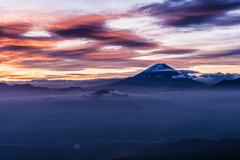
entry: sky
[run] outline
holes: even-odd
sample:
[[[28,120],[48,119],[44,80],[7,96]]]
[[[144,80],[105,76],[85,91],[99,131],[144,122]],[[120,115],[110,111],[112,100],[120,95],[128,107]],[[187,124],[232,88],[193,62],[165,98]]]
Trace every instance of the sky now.
[[[24,81],[36,79],[57,80],[61,79],[78,80],[101,78],[126,77],[134,75],[157,63],[165,63],[174,68],[180,70],[191,70],[205,75],[214,74],[223,75],[240,73],[240,0],[160,0],[158,1],[146,0],[38,0],[9,0],[1,3],[0,8],[0,80],[5,81]]]

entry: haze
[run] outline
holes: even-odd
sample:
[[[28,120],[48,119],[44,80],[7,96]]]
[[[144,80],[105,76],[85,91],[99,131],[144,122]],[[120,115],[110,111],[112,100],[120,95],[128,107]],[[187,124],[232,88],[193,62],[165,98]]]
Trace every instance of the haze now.
[[[0,6],[0,142],[0,160],[160,160],[240,160],[240,153],[240,50],[239,46],[240,34],[240,0],[163,0],[159,1],[145,0],[34,0],[4,0]]]

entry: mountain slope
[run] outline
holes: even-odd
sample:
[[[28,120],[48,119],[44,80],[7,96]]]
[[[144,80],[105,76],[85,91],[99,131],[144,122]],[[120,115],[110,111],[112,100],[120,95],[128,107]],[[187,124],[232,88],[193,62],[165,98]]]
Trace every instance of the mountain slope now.
[[[83,91],[83,88],[79,87],[60,88],[52,89],[45,87],[36,87],[29,84],[16,84],[12,85],[12,86],[5,83],[0,83],[0,92],[34,92],[45,91],[43,92],[48,91],[59,91],[63,92],[78,91]]]
[[[240,78],[232,80],[224,80],[210,87],[210,89],[225,89],[236,90],[240,90]]]
[[[118,82],[112,84],[107,86],[113,86],[117,88],[122,87],[120,88],[133,87],[149,87],[153,88],[155,87],[165,89],[176,86],[187,86],[195,88],[202,87],[206,86],[206,85],[202,83],[188,78],[181,74],[176,70],[169,66],[165,64],[156,64],[142,72],[132,77],[127,78]]]

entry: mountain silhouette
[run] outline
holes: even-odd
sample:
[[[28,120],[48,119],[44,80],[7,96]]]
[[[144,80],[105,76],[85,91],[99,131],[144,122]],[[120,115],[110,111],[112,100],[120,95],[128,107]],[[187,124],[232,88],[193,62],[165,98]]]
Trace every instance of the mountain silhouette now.
[[[10,90],[17,91],[45,91],[49,90],[49,88],[43,87],[35,87],[29,84],[14,84],[16,85],[12,85]]]
[[[141,72],[141,73],[137,74],[132,77],[127,78],[114,83],[100,86],[93,87],[89,87],[89,89],[100,89],[98,90],[107,89],[112,89],[135,90],[133,89],[141,90],[142,88],[146,88],[155,90],[168,91],[185,91],[194,90],[203,87],[207,86],[207,85],[198,81],[193,80],[182,74],[178,71],[164,63],[160,64],[158,63]],[[63,92],[76,91],[80,91],[84,90],[80,87],[73,87],[56,89],[52,89],[44,87],[35,87],[29,84],[16,84],[11,86],[4,83],[0,83],[0,91],[59,91]]]
[[[132,77],[127,78],[115,83],[108,85],[108,87],[112,86],[113,87],[119,88],[142,87],[149,87],[153,88],[158,87],[164,88],[166,89],[171,87],[171,90],[174,90],[174,86],[176,86],[176,89],[179,90],[179,86],[184,86],[184,88],[192,88],[190,87],[196,88],[203,87],[207,85],[197,81],[195,81],[189,78],[188,78],[171,67],[163,63],[164,64],[156,64],[147,69],[140,73]]]
[[[10,89],[12,87],[8,85],[9,84],[4,83],[0,83],[0,91],[6,91]]]
[[[140,73],[133,77],[141,77],[146,79],[163,78],[172,78],[170,77],[179,75],[178,71],[177,71],[169,66],[163,63],[164,64],[156,64],[152,66],[144,71]]]
[[[236,90],[240,90],[240,78],[236,79],[230,80],[223,80],[220,82],[210,87],[212,89],[225,89]]]
[[[55,89],[59,91],[65,92],[68,91],[66,92],[75,91],[80,91],[85,90],[83,88],[79,87],[67,87],[69,88],[65,88]]]
[[[111,93],[107,90],[99,90],[101,91],[94,92],[93,95],[99,97],[101,97],[106,94],[110,94]]]
[[[61,88],[57,88],[53,89],[45,87],[37,87],[33,86],[30,84],[16,84],[12,85],[12,86],[5,83],[0,83],[0,92],[47,92],[49,91],[56,92],[54,91],[58,92],[62,92],[79,91],[83,91],[84,89],[80,87],[75,87]]]

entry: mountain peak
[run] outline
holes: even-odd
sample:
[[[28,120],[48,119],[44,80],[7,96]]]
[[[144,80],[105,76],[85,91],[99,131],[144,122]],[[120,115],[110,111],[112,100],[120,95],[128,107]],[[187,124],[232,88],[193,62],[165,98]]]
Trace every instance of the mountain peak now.
[[[158,63],[150,67],[144,71],[136,75],[135,77],[140,77],[144,79],[148,79],[151,78],[155,79],[158,78],[156,79],[163,78],[172,78],[170,77],[179,75],[179,72],[171,67],[165,64],[166,63],[162,63],[160,64]]]
[[[154,65],[147,69],[148,70],[143,71],[143,73],[150,73],[154,72],[167,71],[176,71],[176,70],[169,66],[164,63],[160,63],[162,64],[158,63]]]

